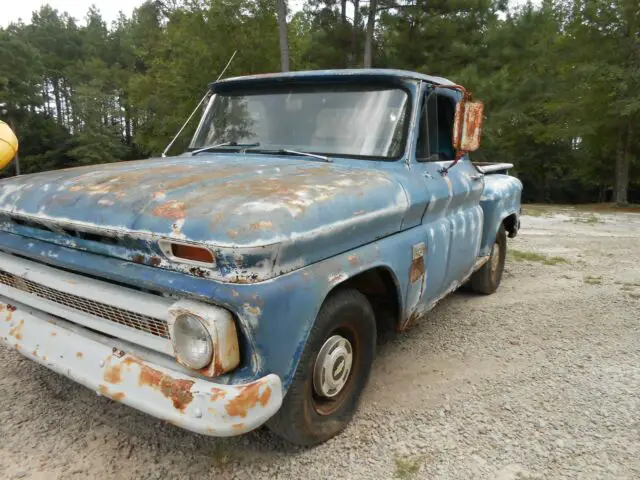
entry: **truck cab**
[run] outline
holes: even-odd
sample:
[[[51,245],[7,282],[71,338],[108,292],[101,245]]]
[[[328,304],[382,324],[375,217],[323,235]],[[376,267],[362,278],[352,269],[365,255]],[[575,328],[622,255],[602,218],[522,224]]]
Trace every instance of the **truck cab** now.
[[[441,299],[463,285],[480,294],[494,294],[500,283],[506,257],[507,238],[518,234],[522,183],[508,174],[511,164],[474,164],[469,156],[479,145],[484,109],[463,87],[443,78],[400,70],[364,69],[281,73],[230,78],[209,85],[209,98],[188,150],[175,156],[89,166],[16,177],[0,181],[0,340],[9,347],[101,394],[197,433],[216,436],[239,435],[266,424],[275,434],[300,445],[314,445],[337,435],[350,421],[369,378],[379,330],[391,327],[401,332],[425,316]]]

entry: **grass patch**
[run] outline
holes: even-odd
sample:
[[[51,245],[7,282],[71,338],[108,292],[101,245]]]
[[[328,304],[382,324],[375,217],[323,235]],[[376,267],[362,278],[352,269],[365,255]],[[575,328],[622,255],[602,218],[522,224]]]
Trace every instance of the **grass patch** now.
[[[548,205],[532,204],[522,205],[522,214],[524,215],[538,217],[551,217],[555,212],[554,206]]]
[[[567,259],[557,256],[551,257],[533,252],[522,251],[510,249],[512,250],[509,250],[511,258],[516,261],[522,261],[537,262],[542,263],[546,265],[554,265],[570,263]]]
[[[591,285],[598,285],[602,284],[602,276],[593,276],[589,275],[589,276],[584,277],[584,283]]]
[[[604,222],[600,217],[590,212],[587,216],[576,216],[571,220],[567,220],[573,223],[580,224],[589,224],[587,225],[603,224]]]
[[[615,284],[620,285],[621,290],[627,292],[631,292],[635,290],[636,288],[640,288],[640,282],[626,282],[616,281]]]
[[[542,217],[549,217],[557,213],[579,212],[602,213],[617,213],[621,212],[636,213],[640,213],[640,204],[629,204],[625,206],[621,206],[611,203],[594,203],[592,204],[522,204],[523,215]]]
[[[614,213],[619,212],[640,213],[640,204],[629,204],[624,206],[620,206],[613,203],[597,203],[593,204],[585,204],[575,205],[575,209],[583,211],[599,212],[608,213],[606,212]]]
[[[232,453],[228,448],[218,443],[216,443],[210,457],[213,466],[222,467],[234,460]]]
[[[422,457],[408,457],[402,458],[396,457],[395,462],[396,466],[394,474],[394,478],[397,478],[403,480],[408,480],[414,478],[419,471],[422,461]]]

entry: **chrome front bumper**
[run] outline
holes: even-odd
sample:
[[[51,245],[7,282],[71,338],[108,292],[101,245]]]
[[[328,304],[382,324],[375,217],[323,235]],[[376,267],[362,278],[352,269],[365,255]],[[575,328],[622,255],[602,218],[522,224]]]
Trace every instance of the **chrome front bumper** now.
[[[272,373],[251,383],[240,385],[222,385],[172,369],[162,363],[146,360],[133,347],[129,350],[114,339],[67,321],[0,296],[0,341],[25,356],[103,395],[178,426],[197,433],[221,437],[242,434],[257,428],[275,414],[282,404],[283,392],[280,378]]]

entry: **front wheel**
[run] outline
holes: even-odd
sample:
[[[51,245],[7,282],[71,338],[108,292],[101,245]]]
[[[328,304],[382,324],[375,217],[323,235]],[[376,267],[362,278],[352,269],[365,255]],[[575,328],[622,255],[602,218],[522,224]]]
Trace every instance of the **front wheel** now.
[[[490,294],[495,292],[500,284],[505,265],[507,246],[507,238],[504,225],[501,225],[498,232],[488,261],[477,271],[473,274],[469,282],[471,289],[475,292],[485,294]]]
[[[280,409],[267,423],[268,428],[281,437],[293,443],[306,446],[316,445],[333,437],[348,425],[357,407],[362,392],[368,381],[375,352],[376,338],[376,325],[374,312],[367,298],[358,291],[351,289],[344,289],[331,294],[323,304],[308,339],[294,377]]]

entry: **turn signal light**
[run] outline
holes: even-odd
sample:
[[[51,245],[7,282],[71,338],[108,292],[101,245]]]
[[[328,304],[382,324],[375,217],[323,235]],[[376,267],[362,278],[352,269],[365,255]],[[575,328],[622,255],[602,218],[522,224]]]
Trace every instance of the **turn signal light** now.
[[[214,263],[214,257],[211,251],[206,248],[181,244],[171,243],[171,251],[173,256],[185,260],[194,261],[204,263]]]
[[[158,244],[163,253],[170,259],[179,262],[198,264],[205,266],[211,266],[215,265],[215,257],[212,251],[206,247],[183,243],[174,242],[170,240],[160,240]]]

